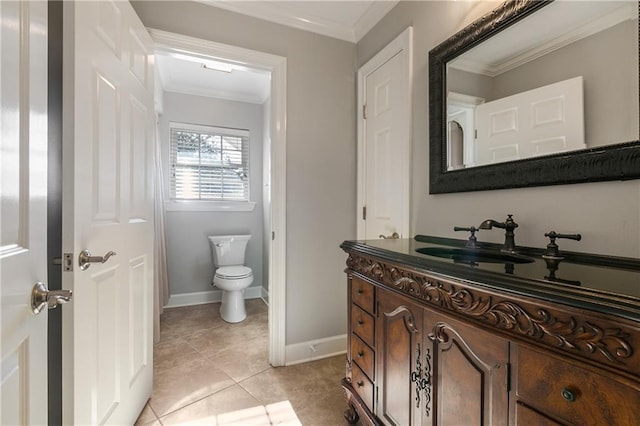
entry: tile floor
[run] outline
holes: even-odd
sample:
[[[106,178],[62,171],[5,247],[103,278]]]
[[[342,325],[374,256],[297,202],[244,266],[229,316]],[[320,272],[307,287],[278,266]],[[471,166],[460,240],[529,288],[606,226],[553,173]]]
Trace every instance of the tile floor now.
[[[161,341],[154,346],[154,390],[151,398],[135,425],[244,425],[248,426],[278,424],[324,425],[347,425],[342,415],[347,406],[339,381],[344,375],[344,355],[288,367],[273,368],[268,363],[268,340],[267,307],[261,299],[246,300],[248,318],[239,324],[228,324],[219,317],[219,303],[170,309],[166,309],[161,318]]]

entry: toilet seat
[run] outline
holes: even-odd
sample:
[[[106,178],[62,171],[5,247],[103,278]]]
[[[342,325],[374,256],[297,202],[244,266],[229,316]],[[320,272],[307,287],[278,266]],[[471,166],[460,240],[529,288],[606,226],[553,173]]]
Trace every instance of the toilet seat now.
[[[240,265],[234,266],[227,266],[221,267],[217,269],[215,275],[220,278],[225,279],[240,279],[248,277],[252,275],[252,270],[248,267]]]

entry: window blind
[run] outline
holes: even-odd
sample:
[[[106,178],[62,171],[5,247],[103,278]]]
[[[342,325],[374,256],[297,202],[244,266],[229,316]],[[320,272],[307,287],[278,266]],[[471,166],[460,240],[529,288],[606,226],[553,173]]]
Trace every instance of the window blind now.
[[[170,197],[174,200],[236,201],[249,201],[249,131],[243,130],[176,123],[170,123],[170,148],[171,168]]]

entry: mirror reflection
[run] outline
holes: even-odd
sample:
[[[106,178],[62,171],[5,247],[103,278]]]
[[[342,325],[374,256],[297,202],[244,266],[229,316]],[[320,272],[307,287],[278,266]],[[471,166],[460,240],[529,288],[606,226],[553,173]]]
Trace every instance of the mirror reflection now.
[[[639,140],[638,35],[638,7],[636,2],[622,1],[575,2],[571,1],[556,1],[448,62],[446,71],[447,107],[447,170],[455,170],[631,141]]]

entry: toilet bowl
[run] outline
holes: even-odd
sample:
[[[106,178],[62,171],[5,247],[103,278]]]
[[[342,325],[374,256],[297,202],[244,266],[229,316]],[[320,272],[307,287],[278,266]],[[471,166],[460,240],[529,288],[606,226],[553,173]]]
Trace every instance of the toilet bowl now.
[[[251,268],[244,266],[245,250],[251,235],[230,235],[228,236],[209,236],[213,257],[214,264],[216,268],[213,283],[218,288],[222,291],[222,301],[220,309],[220,315],[223,320],[230,323],[242,322],[246,317],[246,312],[244,300],[244,290],[253,283],[253,274]]]

